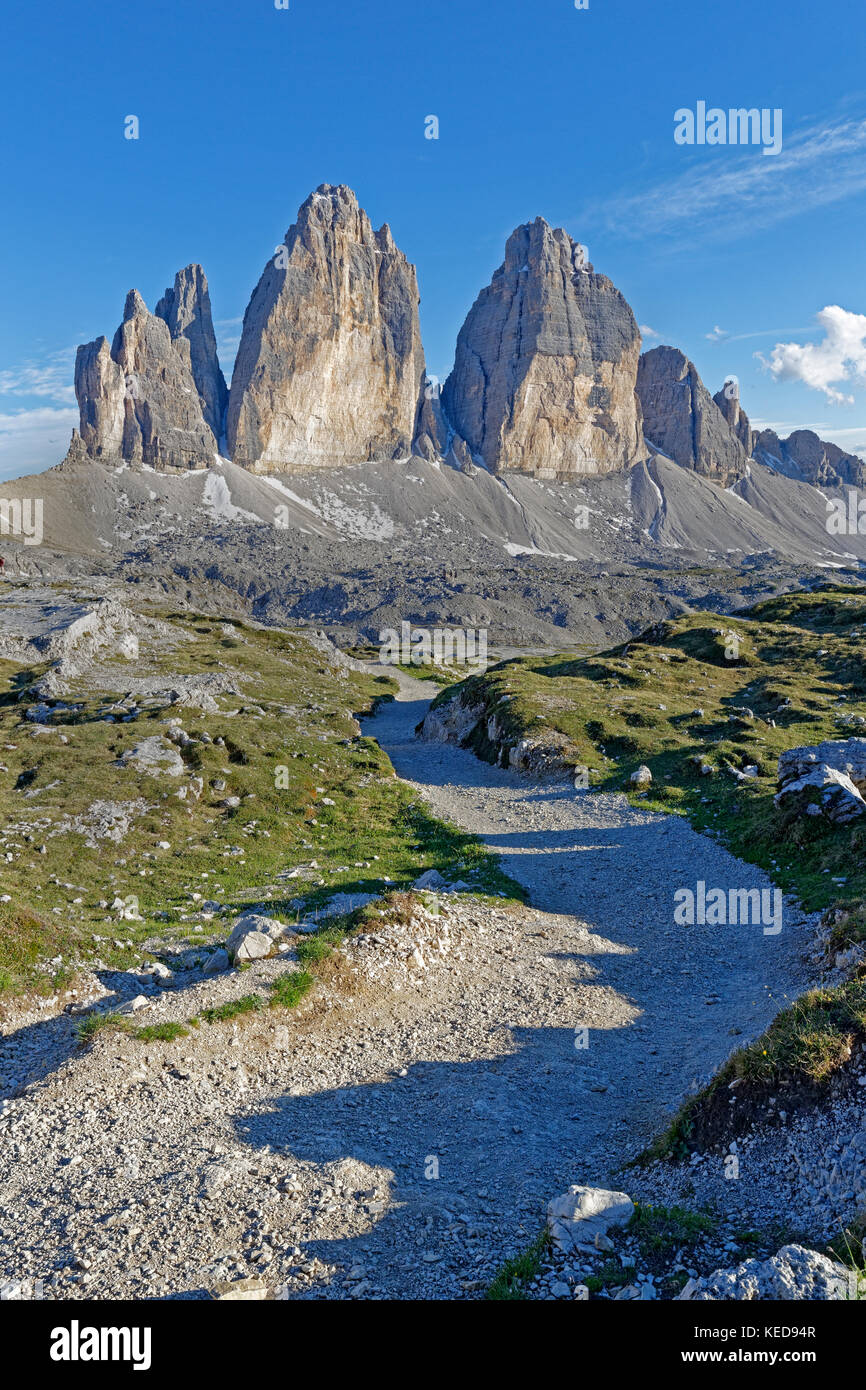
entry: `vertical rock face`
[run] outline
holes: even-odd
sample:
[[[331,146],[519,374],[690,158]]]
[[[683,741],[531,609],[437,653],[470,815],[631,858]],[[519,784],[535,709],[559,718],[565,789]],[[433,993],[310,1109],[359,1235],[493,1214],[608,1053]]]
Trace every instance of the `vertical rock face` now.
[[[740,404],[737,385],[731,379],[722,389],[714,395],[713,399],[745,451],[747,458],[752,456],[754,444],[754,435],[749,419]]]
[[[228,394],[226,383],[219,365],[207,278],[200,264],[192,264],[177,273],[173,288],[167,289],[155,308],[155,314],[167,323],[172,339],[185,338],[189,344],[191,369],[202,405],[205,420],[218,441],[222,433]]]
[[[122,322],[110,348],[104,336],[77,349],[75,372],[75,391],[80,406],[80,440],[89,457],[141,462],[159,469],[184,469],[212,464],[218,443],[205,418],[192,368],[190,343],[184,335],[173,339],[164,318],[150,314],[139,293],[133,289],[127,296]]]
[[[419,299],[415,269],[396,246],[386,223],[377,233],[350,188],[322,185],[301,207],[297,221],[265,269],[247,309],[230,391],[227,428],[228,446],[234,461],[260,472],[277,472],[284,468],[338,465],[399,457],[411,453],[424,369],[418,314]]]
[[[821,440],[812,430],[797,430],[783,441],[774,431],[767,429],[758,434],[755,441],[755,457],[791,476],[802,479],[816,486],[838,486],[844,484],[857,487],[866,486],[866,461],[855,455],[844,452],[835,444]]]
[[[647,441],[679,464],[725,486],[744,472],[749,453],[703,384],[693,364],[676,348],[661,346],[641,355],[637,378],[637,390],[643,413],[644,434]]]
[[[553,230],[543,218],[517,228],[506,244],[505,260],[476,301],[460,331],[454,368],[443,390],[443,407],[452,425],[491,471],[511,469],[544,474],[604,473],[625,468],[643,455],[640,408],[634,392],[641,337],[631,308],[610,280],[585,263],[583,249],[562,229]]]

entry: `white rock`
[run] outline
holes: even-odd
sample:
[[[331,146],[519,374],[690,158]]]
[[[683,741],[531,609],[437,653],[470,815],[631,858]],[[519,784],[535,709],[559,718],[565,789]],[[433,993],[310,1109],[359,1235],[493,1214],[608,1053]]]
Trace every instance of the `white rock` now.
[[[774,1256],[766,1260],[751,1259],[731,1269],[715,1271],[694,1290],[692,1279],[678,1297],[697,1301],[738,1300],[792,1301],[797,1300],[845,1300],[853,1296],[856,1277],[838,1262],[798,1245],[786,1245]]]
[[[553,1243],[565,1254],[593,1248],[596,1235],[605,1235],[610,1227],[627,1225],[634,1211],[634,1203],[625,1193],[574,1184],[563,1194],[548,1204],[548,1226]]]

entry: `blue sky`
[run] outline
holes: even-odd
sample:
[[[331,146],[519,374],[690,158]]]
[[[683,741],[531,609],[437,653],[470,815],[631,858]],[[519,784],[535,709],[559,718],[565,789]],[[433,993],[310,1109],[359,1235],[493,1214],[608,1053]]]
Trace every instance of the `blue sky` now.
[[[71,378],[75,344],[115,331],[131,285],[153,306],[180,266],[200,260],[208,275],[225,370],[229,373],[242,315],[262,268],[311,189],[323,182],[350,184],[377,226],[386,220],[419,273],[423,331],[429,371],[446,376],[464,314],[503,256],[504,241],[515,226],[540,214],[586,244],[595,268],[613,277],[647,330],[644,346],[672,342],[692,357],[712,391],[734,373],[750,417],[781,429],[811,426],[846,447],[866,453],[866,49],[862,0],[726,0],[725,5],[646,0],[591,0],[583,11],[570,0],[358,0],[290,0],[286,11],[267,0],[150,0],[142,6],[90,0],[85,7],[44,0],[37,6],[6,6],[0,69],[3,307],[0,325],[0,478],[51,466],[63,457],[76,418]],[[676,145],[673,112],[703,100],[710,106],[783,109],[783,150],[776,158],[755,147]],[[124,119],[132,113],[140,120],[140,140],[124,140]],[[424,139],[426,116],[439,116],[440,139]]]

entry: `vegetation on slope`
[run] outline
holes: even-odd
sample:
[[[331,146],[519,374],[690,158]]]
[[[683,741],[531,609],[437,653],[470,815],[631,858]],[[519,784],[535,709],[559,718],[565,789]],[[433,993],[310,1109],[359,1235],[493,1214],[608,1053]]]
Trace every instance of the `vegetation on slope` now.
[[[395,688],[389,679],[335,666],[303,637],[218,618],[159,612],[172,631],[172,641],[103,670],[103,691],[84,678],[43,726],[27,720],[24,711],[36,701],[29,689],[44,671],[0,662],[0,992],[29,988],[48,992],[67,983],[73,964],[99,960],[117,970],[141,962],[143,943],[156,938],[200,944],[228,935],[225,918],[263,904],[270,915],[289,922],[321,912],[336,892],[377,895],[408,885],[428,867],[463,880],[482,892],[510,895],[517,891],[476,838],[434,819],[411,790],[396,780],[390,762],[374,740],[359,736],[354,714],[369,711]],[[241,693],[218,695],[216,713],[128,694],[133,680],[152,675],[169,690],[185,674],[227,676]],[[170,721],[179,721],[192,742],[179,748],[186,768],[182,778],[156,777],[121,759],[146,738],[169,735]],[[191,786],[197,777],[203,786],[197,800]]]

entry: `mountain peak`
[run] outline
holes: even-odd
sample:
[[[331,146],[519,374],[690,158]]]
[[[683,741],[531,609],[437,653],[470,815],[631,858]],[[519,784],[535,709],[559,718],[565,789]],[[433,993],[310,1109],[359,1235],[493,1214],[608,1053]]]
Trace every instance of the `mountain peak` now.
[[[607,277],[595,274],[585,258],[587,252],[562,228],[555,229],[540,217],[515,229],[507,241],[504,261],[474,304],[459,334],[454,368],[445,385],[442,404],[454,427],[492,471],[511,469],[546,474],[603,473],[626,468],[642,455],[643,445],[635,388],[640,339],[637,323],[626,300]]]

